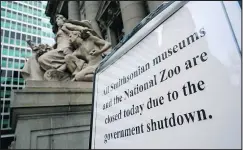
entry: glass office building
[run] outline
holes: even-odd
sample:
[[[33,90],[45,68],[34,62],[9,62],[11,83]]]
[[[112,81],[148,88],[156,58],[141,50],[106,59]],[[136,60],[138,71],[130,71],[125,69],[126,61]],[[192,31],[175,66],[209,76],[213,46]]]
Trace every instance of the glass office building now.
[[[54,44],[54,35],[52,31],[51,25],[49,22],[49,18],[45,16],[45,8],[48,1],[1,1],[1,119],[0,123],[1,127],[1,132],[11,130],[10,123],[10,100],[11,90],[21,89],[24,87],[25,83],[24,79],[21,76],[20,71],[23,66],[25,62],[32,54],[31,50],[26,43],[26,39],[31,39],[34,44],[42,43],[51,45]],[[2,134],[0,139],[5,138],[12,136],[9,134]]]

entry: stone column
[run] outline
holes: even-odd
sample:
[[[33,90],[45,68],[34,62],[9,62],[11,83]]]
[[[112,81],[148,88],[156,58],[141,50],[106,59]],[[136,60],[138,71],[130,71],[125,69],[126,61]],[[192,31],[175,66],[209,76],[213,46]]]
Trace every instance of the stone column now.
[[[85,20],[85,17],[83,13],[84,9],[84,1],[79,1],[79,6],[80,16],[80,20]]]
[[[125,34],[126,34],[130,33],[135,26],[146,16],[145,11],[144,5],[143,1],[118,1],[120,2],[120,6],[121,12],[123,23]]]
[[[164,1],[147,1],[147,2],[149,9],[150,13],[159,7]]]
[[[79,20],[80,20],[80,17],[79,14],[80,16],[79,11],[79,3],[76,1],[68,1],[68,19]]]
[[[97,22],[95,18],[97,14],[99,7],[100,1],[85,1],[85,5],[84,3],[85,8],[86,20],[90,20],[91,22],[91,24],[93,28],[97,33],[98,34],[102,37],[101,34],[101,32]]]

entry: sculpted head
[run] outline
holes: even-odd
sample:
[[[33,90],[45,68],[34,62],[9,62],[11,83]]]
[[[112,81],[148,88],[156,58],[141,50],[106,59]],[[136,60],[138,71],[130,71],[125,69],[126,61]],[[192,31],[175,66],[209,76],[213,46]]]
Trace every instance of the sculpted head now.
[[[71,39],[69,39],[72,45],[73,44],[75,46],[81,45],[83,41],[87,39],[90,35],[88,32],[72,31],[70,31],[69,38]]]
[[[82,41],[81,36],[81,32],[79,31],[70,31],[69,38],[69,39],[71,43],[71,44],[78,45],[76,44],[81,44]]]
[[[57,16],[56,14],[56,23],[58,27],[60,27],[65,23],[67,19],[62,15],[58,14]]]

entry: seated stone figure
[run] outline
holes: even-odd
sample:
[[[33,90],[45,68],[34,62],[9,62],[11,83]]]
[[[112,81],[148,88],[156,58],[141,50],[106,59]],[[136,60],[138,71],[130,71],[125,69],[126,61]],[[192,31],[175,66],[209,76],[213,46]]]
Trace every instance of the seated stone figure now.
[[[79,58],[82,58],[87,64],[84,69],[75,74],[74,79],[73,77],[72,81],[92,81],[93,79],[95,69],[97,68],[102,59],[102,58],[101,54],[106,51],[111,47],[111,44],[108,42],[90,33],[90,32],[86,30],[84,31],[71,31],[69,35],[71,44],[77,49],[71,54],[66,56],[67,60],[72,59],[74,55],[75,56]]]

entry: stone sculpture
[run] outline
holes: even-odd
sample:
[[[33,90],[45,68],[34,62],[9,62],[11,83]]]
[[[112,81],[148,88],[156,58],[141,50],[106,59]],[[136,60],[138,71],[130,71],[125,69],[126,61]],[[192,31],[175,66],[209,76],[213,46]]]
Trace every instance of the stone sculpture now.
[[[75,20],[68,20],[62,15],[56,15],[56,24],[58,28],[55,39],[56,43],[52,47],[48,45],[40,44],[37,46],[35,46],[29,42],[29,44],[32,49],[34,54],[26,63],[22,72],[23,77],[27,80],[35,80],[37,79],[28,77],[32,75],[38,74],[38,80],[59,81],[92,81],[95,69],[97,68],[102,59],[102,54],[106,51],[111,48],[111,44],[100,37],[93,29],[90,21],[86,20],[79,21]],[[33,61],[36,67],[29,67]]]
[[[99,63],[102,59],[102,58],[101,54],[109,49],[111,45],[110,43],[93,35],[88,31],[86,29],[86,31],[79,32],[81,31],[71,31],[70,34],[70,39],[72,46],[73,44],[75,48],[78,48],[70,55],[75,56],[82,58],[87,62],[87,66],[75,75],[72,81],[92,81],[95,69],[98,67]]]

